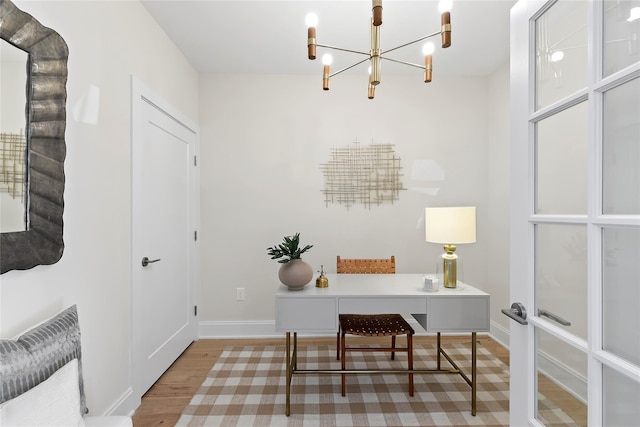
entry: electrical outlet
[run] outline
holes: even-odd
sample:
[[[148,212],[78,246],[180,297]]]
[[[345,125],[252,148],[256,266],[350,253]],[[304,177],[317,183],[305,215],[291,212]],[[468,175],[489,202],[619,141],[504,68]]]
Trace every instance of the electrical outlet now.
[[[245,299],[245,288],[237,288],[237,292],[236,299],[238,301],[244,301]]]

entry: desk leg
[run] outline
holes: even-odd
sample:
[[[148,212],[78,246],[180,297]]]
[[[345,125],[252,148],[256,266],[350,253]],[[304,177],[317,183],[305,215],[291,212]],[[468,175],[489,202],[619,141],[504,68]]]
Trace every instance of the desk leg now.
[[[298,366],[297,365],[297,351],[298,347],[297,336],[297,332],[294,332],[293,345],[293,352],[292,369],[292,373],[293,375],[293,371],[297,370]]]
[[[291,370],[291,341],[290,332],[286,332],[286,344],[285,348],[286,354],[285,359],[286,357],[286,416],[290,416],[290,397],[291,379],[292,375]]]
[[[472,340],[471,353],[471,378],[466,374],[446,352],[446,351],[441,348],[441,335],[438,331],[437,336],[437,370],[442,372],[440,356],[444,356],[454,369],[454,371],[448,371],[450,372],[454,372],[459,374],[471,388],[471,413],[474,417],[476,415],[477,389],[477,333],[472,331],[471,336]]]
[[[439,332],[437,332],[437,370],[440,370],[441,368],[441,333]]]
[[[476,381],[477,375],[477,365],[476,360],[477,347],[476,332],[472,332],[472,369],[471,367],[472,383],[471,385],[472,389],[472,415],[475,416],[476,414],[476,405],[477,379]]]

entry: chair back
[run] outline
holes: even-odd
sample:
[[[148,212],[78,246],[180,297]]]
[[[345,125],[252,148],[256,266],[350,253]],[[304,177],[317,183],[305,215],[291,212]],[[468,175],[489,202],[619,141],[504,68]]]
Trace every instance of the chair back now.
[[[395,256],[392,256],[388,259],[344,259],[337,255],[337,274],[395,274]]]

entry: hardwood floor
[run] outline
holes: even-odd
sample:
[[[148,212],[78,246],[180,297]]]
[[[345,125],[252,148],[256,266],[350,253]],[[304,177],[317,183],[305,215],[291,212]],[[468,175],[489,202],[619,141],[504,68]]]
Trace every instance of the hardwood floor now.
[[[200,385],[219,357],[225,347],[229,345],[261,345],[284,344],[284,338],[279,339],[203,339],[192,343],[147,392],[142,398],[142,402],[133,417],[134,427],[161,426],[173,426],[179,418],[182,411],[188,404]]]
[[[202,339],[191,344],[185,351],[157,381],[142,398],[142,403],[133,416],[134,427],[169,426],[175,425],[183,409],[188,404],[200,385],[219,357],[225,347],[229,345],[284,345],[284,337],[269,339]],[[550,381],[543,381],[540,386],[540,391],[549,399],[558,402],[559,406],[572,416],[579,425],[586,425],[586,407],[579,402],[569,394],[560,389]],[[479,336],[478,340],[493,354],[508,366],[509,362],[509,351],[487,336]],[[300,343],[310,345],[335,344],[335,337],[321,338],[299,338]],[[414,343],[435,343],[435,337],[420,337],[414,337]],[[467,341],[469,337],[443,337],[443,342]]]

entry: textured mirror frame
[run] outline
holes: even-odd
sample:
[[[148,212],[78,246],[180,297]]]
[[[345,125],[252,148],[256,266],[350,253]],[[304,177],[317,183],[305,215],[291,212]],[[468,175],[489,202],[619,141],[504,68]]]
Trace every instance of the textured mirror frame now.
[[[68,47],[60,35],[51,29],[43,26],[30,15],[20,10],[10,0],[0,0],[0,38],[29,53],[26,115],[27,119],[26,137],[27,141],[27,204],[26,213],[27,231],[0,233],[0,274],[13,270],[26,270],[36,266],[56,263],[63,254],[64,166],[66,151],[65,137],[66,119],[66,90]]]

